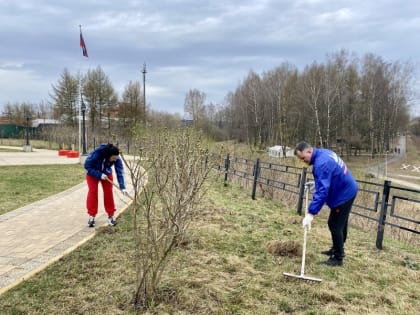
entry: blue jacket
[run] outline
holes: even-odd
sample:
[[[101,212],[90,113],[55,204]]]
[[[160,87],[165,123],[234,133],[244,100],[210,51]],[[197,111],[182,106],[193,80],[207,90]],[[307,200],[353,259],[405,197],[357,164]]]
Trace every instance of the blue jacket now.
[[[320,211],[325,202],[330,209],[337,207],[356,196],[358,190],[358,186],[356,181],[347,167],[340,157],[335,152],[325,149],[313,148],[310,164],[312,165],[312,171],[315,182],[315,192],[308,209],[308,212],[315,215]]]
[[[103,173],[107,175],[112,174],[112,166],[114,166],[118,181],[120,189],[126,189],[124,178],[124,172],[122,160],[119,156],[115,162],[111,162],[105,158],[105,154],[104,150],[107,146],[106,144],[102,144],[93,151],[89,155],[86,159],[84,166],[87,171],[87,175],[100,179],[102,174]]]

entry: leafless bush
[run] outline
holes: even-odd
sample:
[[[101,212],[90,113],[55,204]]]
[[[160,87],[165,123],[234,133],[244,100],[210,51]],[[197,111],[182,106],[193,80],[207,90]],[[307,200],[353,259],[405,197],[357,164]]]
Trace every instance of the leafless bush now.
[[[203,146],[203,141],[200,134],[190,129],[182,129],[177,131],[170,131],[166,130],[149,135],[143,138],[139,158],[134,162],[128,163],[128,167],[132,177],[135,190],[134,223],[134,229],[136,244],[136,288],[134,303],[137,308],[146,309],[159,301],[159,283],[171,254],[184,240],[190,223],[198,213],[197,206],[205,193],[204,182],[208,178],[211,166],[207,156],[207,151]],[[146,175],[141,171],[140,163],[144,168],[147,174],[147,185],[142,188],[143,182],[141,178]],[[138,192],[143,189],[141,196]]]

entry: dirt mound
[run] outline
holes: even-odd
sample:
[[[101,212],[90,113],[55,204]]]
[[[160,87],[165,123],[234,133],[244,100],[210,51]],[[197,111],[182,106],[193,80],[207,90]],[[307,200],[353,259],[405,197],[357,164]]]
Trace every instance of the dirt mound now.
[[[266,245],[267,251],[271,254],[275,256],[284,256],[293,257],[300,256],[302,251],[302,247],[301,244],[294,241],[286,240],[288,241],[271,240],[273,241],[269,241]]]

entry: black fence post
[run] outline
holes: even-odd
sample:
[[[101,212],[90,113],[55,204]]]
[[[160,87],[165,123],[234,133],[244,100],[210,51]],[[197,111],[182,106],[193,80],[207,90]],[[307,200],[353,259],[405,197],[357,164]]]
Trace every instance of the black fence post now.
[[[297,213],[300,215],[302,215],[302,211],[304,195],[305,186],[307,174],[307,168],[303,167],[302,169],[301,178],[298,184],[299,186],[299,192],[297,208]]]
[[[258,158],[254,166],[254,173],[253,185],[252,192],[252,199],[255,200],[256,198],[256,193],[257,183],[260,171],[260,159]]]
[[[228,152],[225,160],[225,171],[224,182],[224,186],[227,186],[228,174],[229,169],[230,165],[230,159],[229,154]]]
[[[376,247],[379,249],[382,249],[382,245],[384,234],[385,225],[387,213],[388,203],[390,191],[391,181],[385,180],[384,183],[382,200],[380,213],[377,231]]]

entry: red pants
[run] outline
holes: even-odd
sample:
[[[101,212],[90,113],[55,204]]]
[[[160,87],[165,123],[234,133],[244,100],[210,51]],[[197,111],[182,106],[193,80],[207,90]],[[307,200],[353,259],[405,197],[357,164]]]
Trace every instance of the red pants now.
[[[113,216],[115,211],[115,205],[113,195],[113,185],[109,182],[105,180],[101,180],[91,176],[87,175],[86,174],[86,178],[88,187],[88,192],[86,205],[88,214],[94,217],[97,215],[98,209],[98,186],[99,182],[101,182],[103,190],[104,203],[104,207],[106,212],[109,216]],[[108,177],[112,182],[113,177],[111,173]]]

